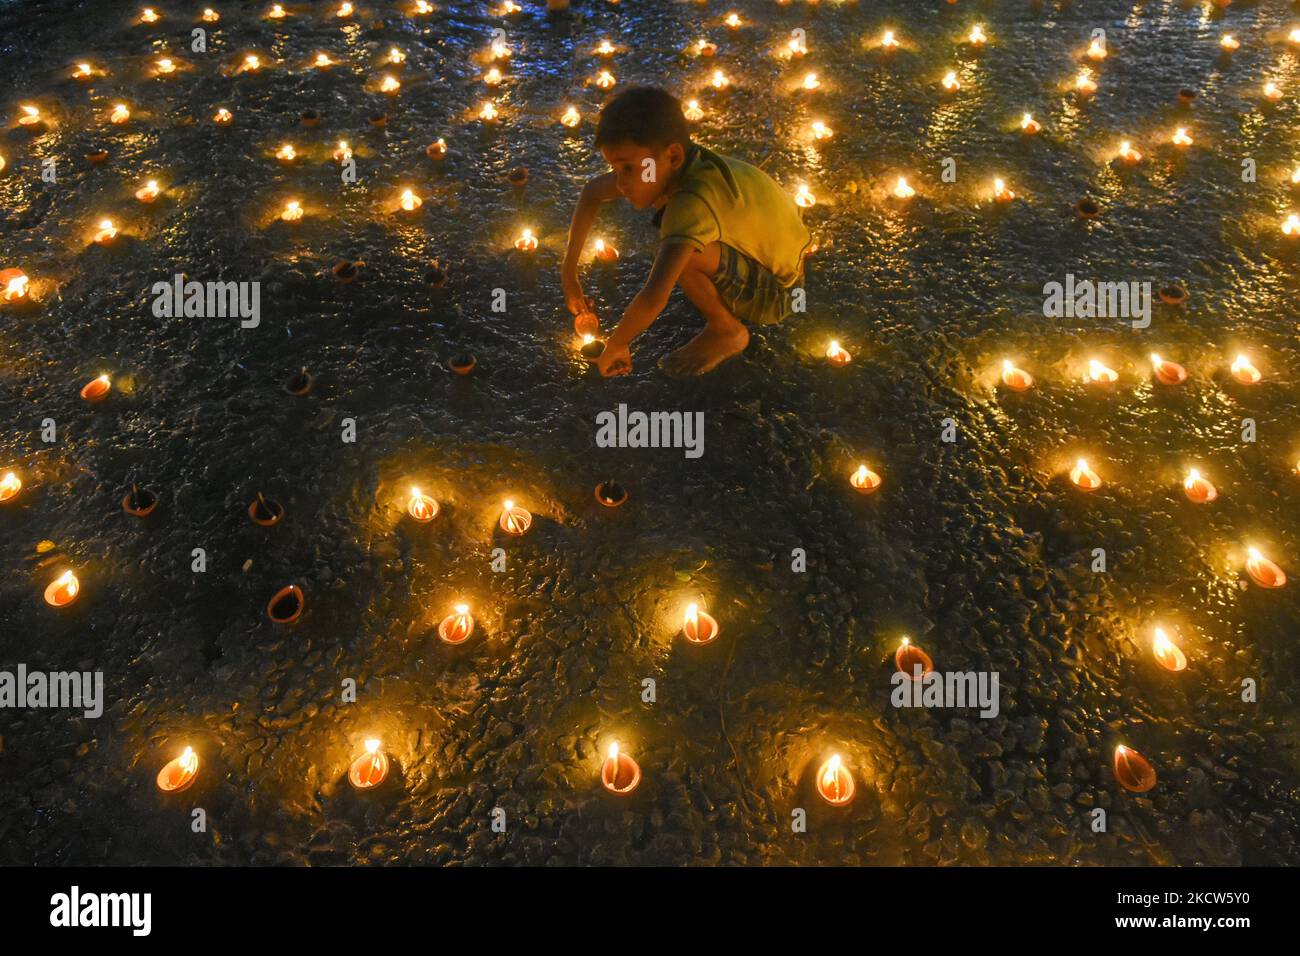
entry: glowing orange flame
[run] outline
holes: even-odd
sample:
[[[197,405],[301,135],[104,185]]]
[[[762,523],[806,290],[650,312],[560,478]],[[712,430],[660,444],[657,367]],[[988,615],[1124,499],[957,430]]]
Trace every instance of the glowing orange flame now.
[[[1003,359],[1001,378],[1003,383],[1009,388],[1016,391],[1022,391],[1031,388],[1034,384],[1033,376],[1029,373],[1014,366],[1012,361]]]
[[[1260,372],[1245,354],[1238,354],[1232,363],[1230,369],[1231,373],[1236,380],[1244,384],[1256,384],[1261,380],[1262,376]]]
[[[687,105],[683,113],[684,117],[689,121],[696,122],[703,118],[704,113],[699,104],[698,100],[693,99],[688,101]]]
[[[1118,373],[1097,360],[1090,359],[1088,365],[1087,381],[1095,383],[1108,384],[1115,382],[1118,378]]]
[[[1086,491],[1096,490],[1102,486],[1102,479],[1093,471],[1084,458],[1079,458],[1070,472],[1070,479],[1079,488]]]
[[[285,208],[280,215],[280,219],[287,222],[295,222],[300,220],[304,217],[304,212],[299,201],[295,200],[287,201]]]
[[[9,500],[16,496],[21,489],[22,485],[22,480],[12,471],[8,471],[0,481],[0,502],[4,502]]]
[[[526,252],[534,251],[538,246],[538,241],[531,229],[525,228],[515,242],[516,249]]]
[[[865,464],[860,464],[850,477],[850,485],[862,493],[872,493],[882,485],[882,478]]]
[[[137,199],[143,203],[150,203],[154,201],[160,193],[160,188],[156,180],[148,180],[145,185],[136,191],[135,195]]]

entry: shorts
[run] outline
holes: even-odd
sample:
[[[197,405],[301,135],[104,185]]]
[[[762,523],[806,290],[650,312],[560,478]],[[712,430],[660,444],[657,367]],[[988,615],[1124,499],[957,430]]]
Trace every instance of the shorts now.
[[[713,282],[724,302],[737,318],[749,324],[761,325],[778,323],[793,314],[792,301],[792,287],[785,288],[771,271],[750,257],[724,243],[720,243],[719,264]]]

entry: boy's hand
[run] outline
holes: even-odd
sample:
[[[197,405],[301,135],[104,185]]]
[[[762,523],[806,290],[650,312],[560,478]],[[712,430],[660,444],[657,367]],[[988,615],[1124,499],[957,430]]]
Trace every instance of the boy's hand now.
[[[630,350],[625,346],[618,345],[611,341],[607,341],[604,349],[596,363],[602,377],[611,377],[629,374],[632,369]]]

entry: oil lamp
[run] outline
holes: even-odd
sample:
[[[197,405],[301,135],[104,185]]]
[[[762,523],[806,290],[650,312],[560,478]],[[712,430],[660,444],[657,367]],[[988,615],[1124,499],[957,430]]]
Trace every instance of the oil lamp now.
[[[1171,139],[1172,144],[1181,147],[1185,147],[1189,146],[1193,143],[1193,139],[1187,132],[1186,127],[1177,127]]]
[[[736,29],[742,27],[744,22],[737,12],[731,12],[725,17],[724,22],[729,28]]]
[[[169,58],[161,58],[157,61],[156,68],[158,73],[164,75],[170,74],[175,72],[176,68],[174,61]]]
[[[385,780],[389,772],[389,761],[387,755],[380,750],[381,740],[372,738],[365,741],[365,752],[354,759],[349,768],[348,775],[349,782],[357,790],[368,790],[378,786]]]
[[[1183,485],[1186,496],[1191,502],[1203,504],[1208,503],[1216,499],[1218,495],[1216,487],[1207,479],[1202,476],[1196,468],[1190,468],[1184,480]]]
[[[77,65],[76,69],[71,76],[76,79],[87,79],[93,77],[93,69],[90,63],[82,62]]]
[[[794,34],[788,41],[786,46],[786,50],[789,56],[793,58],[799,58],[807,54],[807,48],[805,40],[798,34]]]
[[[838,340],[831,340],[828,346],[825,354],[829,363],[834,366],[842,366],[847,364],[851,359],[851,354],[839,344]]]
[[[12,471],[8,471],[0,481],[0,503],[6,502],[14,498],[20,492],[22,485],[22,480]]]
[[[454,606],[454,613],[447,616],[440,622],[438,630],[440,639],[449,644],[461,644],[470,637],[474,630],[475,622],[469,611],[468,605],[462,603]]]
[[[157,198],[160,193],[160,188],[156,180],[149,180],[141,188],[136,191],[135,196],[141,202],[147,204],[151,203]]]
[[[435,499],[421,492],[420,488],[412,486],[407,509],[409,516],[418,522],[425,523],[433,520],[438,513],[439,507]]]
[[[111,380],[107,374],[103,374],[84,385],[80,391],[80,396],[84,401],[97,402],[103,399],[111,389]]]
[[[703,644],[709,643],[717,637],[720,629],[716,619],[706,612],[699,609],[697,604],[692,602],[687,607],[684,615],[683,634],[690,643]]]
[[[282,5],[277,3],[273,5],[266,15],[269,19],[280,19],[286,17],[286,12],[283,8]]]
[[[1001,378],[1003,384],[1014,391],[1023,391],[1033,387],[1034,379],[1031,374],[1013,365],[1011,361],[1003,359]]]
[[[393,75],[384,75],[381,81],[379,88],[381,92],[394,93],[400,90],[401,86],[400,82]]]
[[[728,77],[724,74],[722,70],[719,69],[714,71],[710,82],[713,87],[718,90],[723,90],[729,87],[730,81]]]
[[[601,771],[601,781],[606,790],[619,795],[630,794],[638,785],[641,778],[641,772],[637,763],[629,756],[621,751],[617,742],[612,742],[609,748],[607,758],[603,763]]]
[[[339,162],[345,162],[353,156],[353,152],[347,140],[340,140],[332,155],[335,160]]]
[[[560,122],[567,127],[572,128],[578,126],[581,121],[581,115],[575,106],[568,105],[561,117]]]
[[[201,18],[203,22],[218,22],[220,18],[218,12],[211,8],[205,8],[202,13]]]
[[[425,0],[416,0],[413,13],[420,15],[425,15],[433,12],[433,6]]]
[[[1300,28],[1292,29],[1288,35],[1288,41],[1293,44],[1300,45]]]
[[[1130,165],[1134,165],[1142,160],[1142,154],[1136,148],[1132,147],[1129,141],[1125,140],[1120,143],[1118,155],[1124,162]]]
[[[1246,568],[1248,574],[1255,583],[1264,588],[1278,588],[1286,584],[1287,578],[1283,570],[1275,563],[1266,557],[1257,549],[1249,546]]]
[[[7,164],[7,162],[2,154],[0,154],[0,171],[3,171]]]
[[[841,757],[837,753],[819,767],[817,774],[817,792],[831,806],[845,806],[854,799],[856,787],[852,775],[842,764]]]
[[[68,570],[49,584],[44,593],[44,600],[52,607],[64,607],[74,602],[78,596],[80,587],[78,579],[72,570]]]
[[[354,11],[353,4],[350,2],[345,2],[340,5],[335,12],[335,16],[339,18],[345,18],[351,16]]]
[[[1141,793],[1151,790],[1157,783],[1156,772],[1150,763],[1138,752],[1120,744],[1115,750],[1113,761],[1115,777],[1123,788],[1132,792]]]
[[[525,534],[530,528],[532,521],[532,514],[525,509],[517,506],[512,500],[508,499],[504,501],[504,506],[499,521],[499,526],[505,533],[517,536]]]
[[[699,104],[698,100],[688,100],[687,106],[683,112],[685,118],[689,121],[696,122],[703,118],[704,113]]]
[[[30,283],[29,277],[20,269],[14,268],[0,269],[0,283],[3,283],[3,290],[0,294],[5,302],[19,302],[27,296]]]
[[[537,249],[538,245],[538,241],[531,229],[525,228],[515,242],[515,246],[517,250],[525,252],[531,252]]]
[[[697,56],[711,57],[717,52],[717,45],[706,38],[700,38],[693,47]]]
[[[237,71],[240,72],[248,72],[257,71],[261,66],[260,56],[253,54],[246,55]]]
[[[806,184],[800,184],[794,197],[795,204],[802,208],[811,208],[817,201]]]
[[[152,23],[156,22],[160,19],[158,14],[151,8],[146,7],[142,10],[139,22],[146,23]]]
[[[896,198],[903,200],[909,199],[915,196],[916,192],[910,185],[905,177],[899,176],[896,184],[892,191],[892,195]]]
[[[1091,41],[1085,53],[1088,58],[1095,61],[1099,61],[1103,60],[1109,55],[1104,42],[1100,37],[1095,37]]]
[[[411,212],[421,207],[423,203],[422,199],[414,193],[411,189],[408,188],[403,190],[399,198],[399,206],[404,211]]]
[[[1297,167],[1293,172],[1290,178],[1290,182],[1294,185],[1300,184],[1300,167]],[[1300,224],[1300,217],[1294,217],[1297,219],[1297,223]],[[0,165],[0,169],[4,168]]]
[[[1281,226],[1281,230],[1284,236],[1291,238],[1300,237],[1300,214],[1294,213],[1290,213]],[[1299,168],[1296,173],[1300,173]]]
[[[882,49],[889,50],[893,50],[899,48],[899,43],[893,30],[886,30],[883,34],[879,45]]]
[[[481,108],[479,114],[480,121],[491,122],[496,120],[498,116],[498,111],[494,104],[490,101],[484,103]]]
[[[1008,187],[1003,179],[995,177],[993,189],[993,199],[998,202],[1011,202],[1016,198],[1016,194]]]
[[[313,65],[318,68],[325,68],[334,65],[334,61],[324,52],[319,52],[314,60]]]
[[[833,130],[820,120],[811,122],[811,134],[815,140],[822,141],[830,138],[834,135]]]
[[[1041,131],[1041,124],[1036,121],[1029,112],[1025,112],[1022,116],[1020,127],[1021,131],[1026,135],[1035,135]]]
[[[981,24],[975,24],[972,28],[967,37],[967,42],[974,47],[981,47],[986,43],[988,38]]]
[[[1263,94],[1267,99],[1275,101],[1281,99],[1284,95],[1282,90],[1278,87],[1276,83],[1271,81],[1266,83],[1263,89]]]
[[[619,253],[617,249],[611,245],[607,245],[604,240],[597,238],[594,244],[594,255],[597,260],[604,263],[611,263],[616,261],[619,257]]]
[[[1157,353],[1151,353],[1150,358],[1155,376],[1161,384],[1170,385],[1179,385],[1187,379],[1187,370],[1180,364],[1164,359]]]
[[[304,212],[299,201],[295,200],[289,200],[279,216],[281,220],[287,222],[296,222],[301,220],[304,216]]]
[[[508,45],[502,40],[495,40],[490,47],[490,54],[493,59],[508,59],[511,55],[511,51]]]
[[[610,89],[616,82],[614,75],[607,70],[601,70],[594,80],[595,85],[602,89]]]
[[[217,110],[213,117],[213,122],[217,125],[226,126],[232,121],[233,117],[231,111],[223,107]]]
[[[157,775],[156,784],[159,789],[165,792],[180,792],[191,786],[197,775],[199,767],[199,758],[191,747],[187,746],[181,754],[167,763]]]
[[[1234,378],[1240,383],[1250,385],[1258,383],[1262,377],[1260,371],[1254,366],[1246,355],[1242,353],[1237,355],[1231,365],[1230,370]]]
[[[606,57],[613,55],[616,51],[614,47],[607,38],[603,38],[594,51],[596,55]]]
[[[896,669],[906,675],[909,679],[916,681],[933,670],[932,660],[924,650],[911,642],[909,638],[904,635],[895,654]]]
[[[1233,52],[1239,49],[1240,43],[1233,34],[1224,34],[1220,36],[1219,44],[1222,50],[1229,53]]]
[[[1089,71],[1085,69],[1080,71],[1076,76],[1074,87],[1075,92],[1081,96],[1089,96],[1096,92],[1098,87],[1096,82],[1093,80]]]
[[[1118,377],[1118,373],[1114,370],[1109,368],[1099,361],[1094,359],[1090,359],[1088,365],[1088,372],[1086,377],[1086,381],[1091,383],[1106,384],[1114,383]]]
[[[512,0],[505,0],[500,12],[503,15],[512,15],[519,12],[523,9]]]
[[[1187,659],[1183,651],[1170,639],[1162,628],[1157,626],[1154,630],[1153,643],[1153,651],[1156,661],[1167,670],[1178,673],[1187,667]]]
[[[448,148],[444,138],[440,138],[429,145],[426,149],[426,155],[432,159],[439,160],[445,158]]]
[[[812,91],[818,89],[821,84],[817,74],[811,71],[806,73],[802,81],[802,88],[807,91]]]
[[[121,125],[125,123],[129,120],[131,114],[129,109],[125,104],[119,103],[114,105],[109,117],[110,123]]]
[[[113,242],[119,232],[110,219],[105,218],[100,220],[97,231],[93,238],[93,242],[103,245],[107,245]]]
[[[851,475],[849,480],[852,487],[863,494],[871,494],[881,486],[882,480],[880,476],[869,468],[866,464],[862,463]]]
[[[961,89],[961,85],[955,71],[949,71],[943,76],[942,83],[943,87],[949,92],[955,92]]]
[[[26,127],[31,127],[36,125],[42,121],[40,110],[36,107],[28,104],[24,104],[20,106],[21,114],[18,119],[18,125]]]
[[[1084,458],[1079,458],[1070,472],[1070,478],[1074,485],[1083,491],[1092,491],[1101,487],[1103,483],[1101,478],[1093,471]]]
[[[486,85],[493,86],[499,85],[502,81],[503,77],[499,69],[494,66],[483,76],[483,81]]]

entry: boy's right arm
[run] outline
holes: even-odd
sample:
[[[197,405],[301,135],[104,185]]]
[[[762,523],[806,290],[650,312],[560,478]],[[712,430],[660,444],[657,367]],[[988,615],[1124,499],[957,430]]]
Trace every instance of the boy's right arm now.
[[[601,204],[618,197],[617,181],[614,173],[610,172],[594,178],[588,182],[581,192],[571,220],[566,251],[562,266],[562,284],[567,307],[575,315],[588,309],[578,276],[578,262],[588,234]]]

